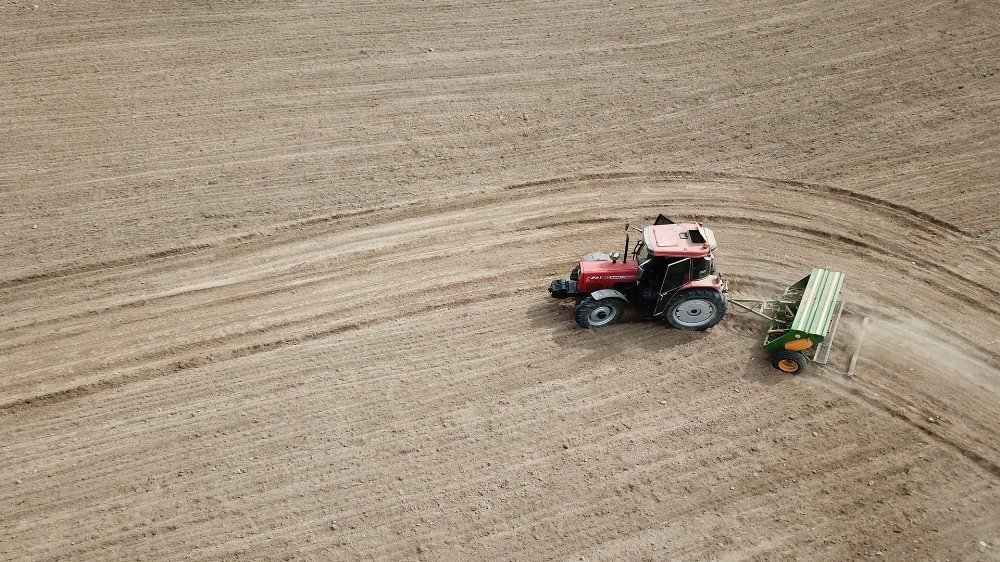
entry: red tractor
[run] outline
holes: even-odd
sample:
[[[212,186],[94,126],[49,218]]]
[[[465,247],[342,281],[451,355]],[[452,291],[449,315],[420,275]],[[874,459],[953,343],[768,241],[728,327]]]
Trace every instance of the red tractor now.
[[[716,248],[714,233],[700,222],[678,223],[661,214],[653,224],[642,229],[626,224],[625,257],[617,252],[608,254],[596,252],[587,254],[573,270],[569,279],[552,280],[549,287],[550,296],[560,299],[572,298],[576,299],[575,320],[583,328],[595,328],[610,325],[620,319],[627,306],[635,307],[643,317],[660,319],[671,326],[685,330],[705,330],[719,323],[728,313],[727,286],[717,271],[712,253]],[[630,243],[629,234],[633,229],[643,235],[632,247]]]

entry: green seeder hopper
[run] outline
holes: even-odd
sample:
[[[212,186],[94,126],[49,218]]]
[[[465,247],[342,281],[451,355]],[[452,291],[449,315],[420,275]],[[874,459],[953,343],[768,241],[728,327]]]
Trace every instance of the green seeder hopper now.
[[[789,287],[778,300],[727,299],[733,304],[768,320],[769,325],[763,347],[770,353],[773,367],[787,373],[800,373],[809,361],[820,364],[826,364],[843,309],[843,303],[840,298],[845,277],[844,273],[814,267],[810,274]],[[856,356],[852,360],[852,370]]]

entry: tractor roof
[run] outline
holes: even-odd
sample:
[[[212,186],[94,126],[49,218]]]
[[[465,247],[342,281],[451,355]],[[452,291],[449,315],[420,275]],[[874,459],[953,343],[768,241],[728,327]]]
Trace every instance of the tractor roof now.
[[[652,251],[654,256],[693,258],[708,256],[716,247],[716,242],[713,232],[699,223],[679,223],[675,224],[656,225],[645,227],[643,233],[646,246]]]

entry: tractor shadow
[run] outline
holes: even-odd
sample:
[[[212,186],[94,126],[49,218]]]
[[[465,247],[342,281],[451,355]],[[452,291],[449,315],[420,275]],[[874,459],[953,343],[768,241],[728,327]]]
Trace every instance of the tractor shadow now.
[[[635,309],[628,309],[621,319],[613,325],[598,329],[582,329],[574,321],[574,302],[570,299],[559,301],[550,298],[539,306],[529,307],[526,314],[529,326],[534,330],[547,331],[551,339],[560,347],[579,350],[581,359],[590,360],[621,354],[648,354],[695,343],[707,336],[705,332],[694,332],[665,328],[660,321],[644,318]]]
[[[820,372],[817,366],[812,366],[802,375],[785,374],[772,367],[770,356],[761,346],[767,329],[751,316],[730,313],[722,323],[706,332],[680,330],[664,326],[659,320],[644,318],[634,309],[629,309],[620,321],[613,325],[598,329],[582,329],[574,321],[575,303],[570,299],[559,301],[547,298],[536,306],[528,306],[526,314],[531,331],[537,333],[545,332],[560,347],[577,351],[580,361],[591,362],[620,354],[649,355],[673,349],[685,353],[684,347],[695,349],[700,345],[709,345],[703,341],[719,331],[724,331],[730,340],[738,340],[748,351],[748,359],[731,367],[734,375],[755,383],[773,386],[792,383],[796,377],[814,376]]]

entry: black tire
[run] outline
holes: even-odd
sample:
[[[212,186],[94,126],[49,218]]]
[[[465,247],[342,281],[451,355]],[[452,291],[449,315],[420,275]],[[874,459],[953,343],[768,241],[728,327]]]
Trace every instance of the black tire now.
[[[669,300],[663,313],[664,321],[674,328],[685,330],[707,330],[722,321],[728,312],[728,302],[721,292],[711,289],[696,288],[678,292]]]
[[[613,297],[597,300],[587,296],[576,308],[574,314],[576,322],[583,328],[599,328],[611,325],[620,319],[627,303],[622,299]]]
[[[806,367],[807,361],[804,355],[797,352],[784,349],[780,349],[773,354],[771,360],[772,366],[776,369],[788,374],[799,374],[803,372]]]

